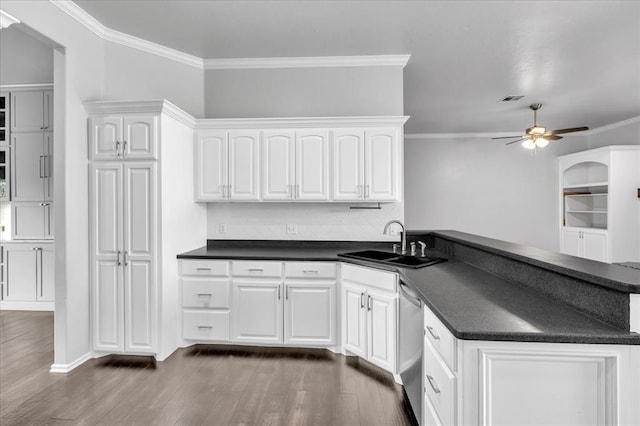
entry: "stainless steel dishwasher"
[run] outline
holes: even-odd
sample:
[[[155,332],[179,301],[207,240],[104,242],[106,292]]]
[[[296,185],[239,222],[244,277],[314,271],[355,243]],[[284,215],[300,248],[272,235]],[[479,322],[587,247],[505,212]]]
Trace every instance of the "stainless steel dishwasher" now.
[[[422,398],[422,369],[423,347],[423,317],[422,302],[415,292],[404,283],[400,281],[400,288],[399,309],[400,313],[399,326],[399,371],[405,390],[417,421],[421,424]]]

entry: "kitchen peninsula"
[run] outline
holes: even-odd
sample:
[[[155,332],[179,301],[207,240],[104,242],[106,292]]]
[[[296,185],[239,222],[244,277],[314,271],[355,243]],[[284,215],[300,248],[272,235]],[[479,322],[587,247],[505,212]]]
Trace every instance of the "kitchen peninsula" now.
[[[551,416],[555,419],[586,421],[602,424],[634,424],[640,419],[640,411],[632,402],[640,396],[640,384],[634,378],[640,374],[640,304],[640,272],[635,269],[601,263],[454,231],[416,231],[408,233],[408,241],[426,241],[429,255],[446,257],[447,261],[420,270],[353,260],[339,255],[365,249],[392,251],[389,243],[308,242],[294,241],[237,241],[209,240],[207,246],[179,255],[183,279],[212,272],[205,262],[225,262],[224,277],[215,278],[229,288],[235,280],[235,264],[255,275],[267,274],[269,265],[278,267],[266,280],[275,284],[271,296],[278,303],[282,282],[287,304],[292,280],[287,271],[303,270],[340,295],[334,299],[324,298],[326,313],[339,312],[336,327],[330,320],[325,327],[335,327],[329,340],[299,343],[280,337],[268,344],[323,347],[350,355],[357,355],[397,375],[402,367],[397,355],[404,325],[398,321],[397,288],[405,284],[418,296],[424,309],[424,359],[421,376],[423,399],[419,410],[412,401],[414,411],[423,424],[465,424],[479,421],[508,423],[523,415],[543,422]],[[384,324],[384,338],[393,342],[390,347],[377,346],[376,331],[369,328],[367,347],[360,353],[352,322],[361,309],[367,317],[366,323]],[[227,331],[218,337],[199,339],[185,336],[184,344],[242,342]],[[386,276],[376,277],[375,273],[397,274],[398,286],[387,284]],[[184,273],[189,262],[198,262],[199,271]],[[236,299],[225,307],[232,317]],[[336,265],[328,272],[314,265]],[[363,288],[361,292],[349,293],[348,288]],[[248,339],[247,344],[266,344]],[[517,388],[519,396],[515,400],[511,397]],[[365,277],[359,284],[357,274]]]

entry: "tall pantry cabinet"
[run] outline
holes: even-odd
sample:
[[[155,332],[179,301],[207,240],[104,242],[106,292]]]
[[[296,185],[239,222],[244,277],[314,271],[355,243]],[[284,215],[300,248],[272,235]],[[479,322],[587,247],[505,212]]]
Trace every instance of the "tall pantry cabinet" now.
[[[90,266],[92,309],[91,325],[93,350],[98,354],[115,353],[154,355],[158,359],[165,359],[177,346],[178,330],[172,330],[179,313],[175,302],[178,298],[176,255],[200,242],[206,231],[206,209],[191,202],[193,175],[188,166],[192,160],[192,117],[166,101],[147,101],[143,102],[86,102],[85,107],[89,115],[90,225]],[[181,215],[188,223],[187,227],[175,219]]]

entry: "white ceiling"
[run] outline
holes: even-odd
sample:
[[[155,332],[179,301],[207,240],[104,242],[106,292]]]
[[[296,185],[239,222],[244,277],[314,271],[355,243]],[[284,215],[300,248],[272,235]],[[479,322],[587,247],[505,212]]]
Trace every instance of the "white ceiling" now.
[[[404,114],[412,116],[405,128],[407,133],[474,133],[518,131],[533,124],[528,105],[536,101],[545,104],[539,115],[539,122],[551,128],[586,126],[594,128],[640,116],[640,2],[634,1],[244,1],[74,0],[77,4],[107,27],[205,59],[229,58],[412,54],[404,72]],[[498,103],[504,95],[526,95],[520,102]]]

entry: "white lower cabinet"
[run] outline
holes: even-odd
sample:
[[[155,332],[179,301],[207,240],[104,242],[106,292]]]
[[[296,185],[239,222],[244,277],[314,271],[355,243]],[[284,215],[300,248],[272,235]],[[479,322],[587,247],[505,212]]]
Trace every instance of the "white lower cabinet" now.
[[[424,398],[422,424],[427,425],[458,425],[473,424],[496,425],[589,425],[640,424],[640,410],[635,402],[640,398],[640,389],[637,378],[640,371],[640,347],[634,346],[459,340],[452,336],[430,310],[425,307],[425,331],[423,376]],[[438,334],[444,327],[444,335]]]
[[[562,247],[561,252],[566,254],[598,261],[603,262],[609,262],[607,251],[608,230],[595,230],[583,228],[565,228],[562,232]]]
[[[22,243],[10,243],[2,245],[2,284],[1,305],[2,309],[52,310],[54,298],[54,244],[40,243],[30,244]]]
[[[388,371],[395,373],[397,369],[396,363],[397,345],[396,337],[398,296],[397,291],[397,275],[393,273],[345,264],[342,268],[342,339],[344,352],[359,356]]]
[[[246,280],[233,280],[232,340],[236,342],[269,343],[283,343],[283,315],[282,292],[282,283],[278,281],[257,282]]]

